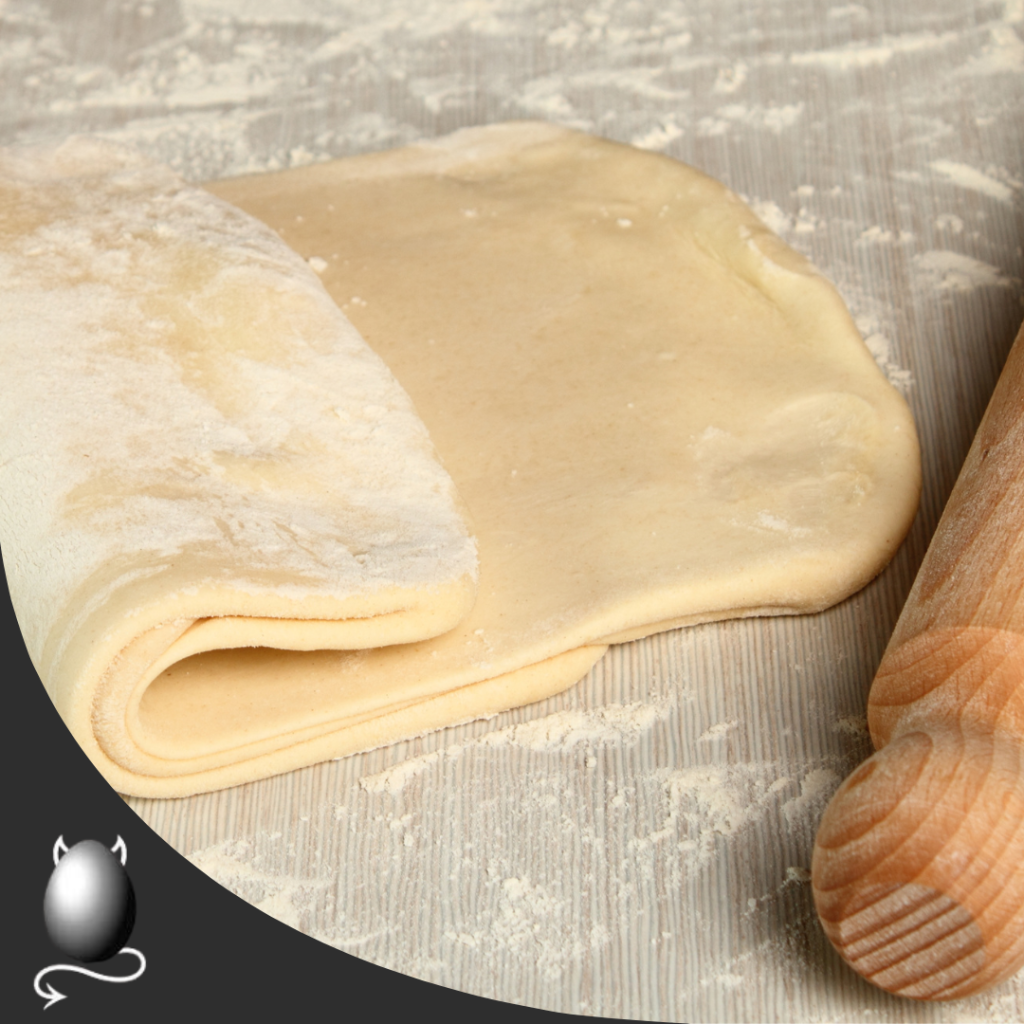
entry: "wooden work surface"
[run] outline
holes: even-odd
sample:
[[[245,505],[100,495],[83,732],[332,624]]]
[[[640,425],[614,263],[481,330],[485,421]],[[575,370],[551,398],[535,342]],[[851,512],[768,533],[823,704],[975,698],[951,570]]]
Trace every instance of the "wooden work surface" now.
[[[284,922],[341,949],[411,975],[498,999],[583,1014],[686,1021],[1018,1021],[1024,1019],[1024,976],[966,1002],[937,1006],[898,1000],[870,987],[841,964],[817,926],[808,879],[812,843],[822,809],[841,779],[870,751],[863,714],[870,681],[1024,312],[1024,4],[1022,0],[829,3],[810,0],[385,0],[0,1],[0,145],[93,131],[137,145],[197,181],[384,148],[471,124],[540,117],[665,152],[701,168],[746,196],[765,221],[836,283],[879,362],[910,399],[923,444],[924,496],[914,530],[887,571],[863,592],[822,615],[728,623],[676,631],[612,649],[583,682],[555,699],[485,721],[247,786],[182,801],[129,801],[144,821],[214,878]]]

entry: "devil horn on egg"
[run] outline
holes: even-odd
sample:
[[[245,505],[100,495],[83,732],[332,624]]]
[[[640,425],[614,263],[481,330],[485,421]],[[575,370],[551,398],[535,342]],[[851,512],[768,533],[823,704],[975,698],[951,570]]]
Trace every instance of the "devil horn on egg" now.
[[[127,855],[127,847],[122,837],[119,834],[113,847],[111,847],[111,852],[116,855],[119,853],[120,859],[122,866],[126,865]]]
[[[53,847],[53,859],[55,866],[59,861],[61,856],[67,853],[69,848],[67,846],[64,841],[63,834],[61,834],[57,839]]]

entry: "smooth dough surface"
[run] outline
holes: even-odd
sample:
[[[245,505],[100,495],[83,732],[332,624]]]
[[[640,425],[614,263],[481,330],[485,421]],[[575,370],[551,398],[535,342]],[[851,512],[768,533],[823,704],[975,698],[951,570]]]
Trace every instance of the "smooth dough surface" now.
[[[540,699],[575,683],[611,644],[681,625],[731,617],[821,610],[861,588],[888,562],[912,521],[920,487],[917,439],[907,406],[876,367],[835,290],[721,185],[676,161],[545,124],[513,124],[466,130],[438,142],[275,174],[214,183],[209,190],[264,222],[320,271],[326,289],[407,390],[466,506],[479,544],[480,572],[476,605],[453,629],[432,639],[361,650],[213,650],[176,661],[132,697],[126,716],[141,757],[126,790],[144,795],[178,795],[252,779]],[[227,648],[234,624],[209,620]]]
[[[466,130],[432,144],[209,185],[215,193],[260,218],[317,267],[328,290],[409,392],[470,512],[480,547],[480,586],[474,610],[453,631],[430,641],[341,659],[329,655],[322,678],[343,678],[361,713],[371,715],[381,698],[420,700],[388,720],[353,727],[348,750],[549,696],[577,681],[608,645],[681,625],[730,617],[821,610],[861,588],[888,562],[913,520],[920,488],[919,445],[906,403],[881,375],[834,288],[769,230],[724,186],[677,161],[549,125],[521,123]],[[208,694],[217,685],[216,674],[199,672],[194,685]]]

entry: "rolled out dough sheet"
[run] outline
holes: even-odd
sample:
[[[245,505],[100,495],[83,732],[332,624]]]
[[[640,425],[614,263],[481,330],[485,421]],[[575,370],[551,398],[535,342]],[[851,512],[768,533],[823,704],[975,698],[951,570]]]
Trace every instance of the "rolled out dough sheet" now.
[[[546,124],[518,123],[465,130],[436,142],[289,171],[213,183],[210,190],[265,222],[319,269],[326,288],[408,391],[469,508],[480,547],[480,586],[474,610],[452,631],[429,641],[356,655],[309,655],[312,680],[345,680],[346,697],[358,695],[360,715],[413,701],[400,711],[355,723],[335,749],[339,754],[543,698],[574,684],[610,644],[689,624],[738,616],[818,611],[856,592],[887,564],[912,522],[920,490],[919,445],[907,405],[878,369],[834,288],[767,229],[722,185],[677,161]],[[196,659],[191,685],[206,702],[220,685],[217,668]],[[179,695],[168,678],[152,694],[168,712]]]
[[[467,507],[479,543],[480,573],[476,604],[451,630],[433,638],[350,650],[283,650],[232,641],[233,621],[211,623],[211,648],[146,671],[147,685],[93,706],[93,730],[127,711],[136,762],[118,773],[116,786],[139,795],[174,796],[253,779],[541,699],[575,683],[612,643],[711,619],[821,610],[861,588],[887,563],[912,521],[920,487],[916,434],[906,404],[879,372],[835,290],[721,185],[676,161],[544,124],[511,124],[463,131],[438,142],[275,174],[214,183],[210,191],[263,221],[318,270],[329,293],[409,393]]]

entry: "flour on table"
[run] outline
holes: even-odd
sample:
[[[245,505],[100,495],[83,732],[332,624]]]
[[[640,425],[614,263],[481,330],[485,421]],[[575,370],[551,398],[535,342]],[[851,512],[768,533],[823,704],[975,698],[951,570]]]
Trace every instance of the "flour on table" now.
[[[668,773],[663,782],[666,813],[660,828],[634,839],[633,847],[639,850],[667,841],[676,845],[682,863],[697,867],[709,864],[718,846],[777,808],[791,824],[807,817],[819,804],[823,807],[829,788],[838,785],[839,775],[830,769],[813,769],[799,780],[800,794],[784,801],[782,795],[798,783],[779,764],[750,762],[739,764],[711,764],[691,766]]]
[[[877,44],[856,43],[834,48],[791,54],[790,59],[792,64],[800,66],[818,66],[829,70],[844,71],[886,65],[898,55],[930,50],[953,45],[958,42],[960,37],[958,33],[952,31],[939,34],[932,32],[902,34],[894,37],[885,37]]]
[[[308,933],[311,910],[332,885],[330,875],[309,879],[296,877],[263,868],[261,852],[274,841],[274,836],[263,833],[255,841],[232,839],[195,852],[185,858],[216,882],[255,907],[288,926]]]
[[[913,383],[911,372],[902,368],[892,360],[891,342],[882,333],[875,332],[865,336],[864,341],[876,362],[885,374],[887,379],[905,395]]]
[[[1003,202],[1013,201],[1014,189],[990,174],[978,170],[968,165],[947,159],[940,159],[930,162],[930,168],[952,183],[962,188],[979,193]]]
[[[669,701],[623,705],[610,705],[592,710],[566,710],[490,733],[468,743],[448,745],[436,751],[408,759],[384,771],[360,779],[359,784],[365,792],[399,794],[408,782],[436,765],[456,760],[469,750],[490,747],[518,747],[540,752],[558,753],[581,745],[591,748],[596,746],[638,742],[655,724],[665,719],[675,707]]]
[[[1009,73],[1020,73],[1024,68],[1024,44],[1012,27],[1012,23],[1020,21],[1020,4],[1007,2],[1004,23],[990,26],[989,31],[989,42],[982,47],[981,53],[972,57],[960,71],[963,74],[975,75]]]
[[[837,772],[827,768],[818,768],[810,771],[801,779],[799,795],[791,798],[782,805],[782,814],[791,823],[809,818],[812,811],[820,812],[843,780]]]
[[[782,210],[773,200],[754,200],[750,202],[751,208],[761,221],[771,230],[780,235],[784,235],[793,228],[793,218]]]
[[[733,730],[739,725],[737,720],[717,723],[709,728],[698,738],[698,742],[711,742],[723,739]]]
[[[674,116],[669,116],[650,128],[636,135],[629,142],[638,148],[655,151],[663,151],[673,142],[684,134],[684,129],[677,122]]]
[[[915,257],[913,262],[916,269],[931,286],[940,291],[969,292],[979,288],[1012,288],[1019,283],[1005,274],[999,268],[977,258],[949,250],[932,250]]]
[[[862,715],[856,716],[847,716],[840,718],[834,723],[834,731],[860,739],[866,739],[870,736],[866,716]]]

